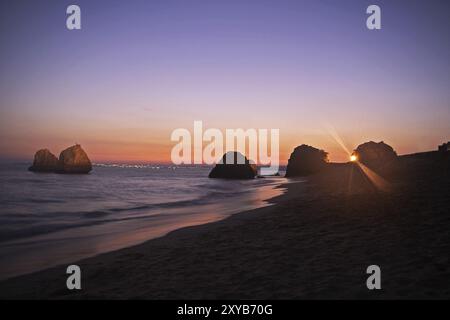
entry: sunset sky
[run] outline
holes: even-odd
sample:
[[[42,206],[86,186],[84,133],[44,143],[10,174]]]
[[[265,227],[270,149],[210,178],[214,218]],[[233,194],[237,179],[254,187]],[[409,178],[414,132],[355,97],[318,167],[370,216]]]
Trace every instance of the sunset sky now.
[[[368,140],[385,140],[401,154],[436,149],[438,144],[450,140],[450,26],[448,1],[346,1],[224,0],[62,1],[1,1],[0,9],[0,158],[32,159],[35,150],[46,147],[56,154],[66,147],[79,142],[94,162],[108,161],[127,162],[169,162],[172,145],[170,134],[176,128],[193,129],[193,120],[202,120],[205,128],[273,128],[280,129],[281,161],[286,162],[293,147],[305,143],[327,150],[334,161],[346,161],[348,157],[327,132],[326,127],[334,127],[350,150]],[[66,29],[66,6],[77,3],[82,9],[82,30],[72,31]],[[382,8],[382,30],[371,31],[366,28],[366,7],[376,3]]]

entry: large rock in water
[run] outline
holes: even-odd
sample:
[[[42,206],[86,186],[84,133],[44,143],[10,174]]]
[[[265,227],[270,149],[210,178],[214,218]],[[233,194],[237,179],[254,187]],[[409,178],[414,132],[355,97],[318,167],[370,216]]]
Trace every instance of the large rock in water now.
[[[224,154],[222,158],[218,164],[213,168],[209,175],[209,178],[237,179],[253,179],[257,174],[257,170],[256,165],[252,163],[244,156],[238,152],[229,152]]]
[[[397,159],[397,154],[392,147],[382,141],[378,143],[371,141],[360,145],[355,149],[353,153],[357,158],[358,161],[366,165],[371,168],[376,169],[381,168],[392,161]]]
[[[92,165],[90,160],[85,152],[78,143],[75,145],[64,150],[60,153],[58,167],[57,173],[89,173],[92,169]]]
[[[57,170],[58,166],[58,158],[54,155],[47,149],[42,149],[38,151],[37,151],[34,157],[33,165],[29,167],[30,172],[31,171],[38,172],[54,172]]]
[[[324,168],[328,162],[328,153],[322,150],[313,147],[308,145],[297,146],[291,154],[288,163],[285,176],[287,177],[306,176],[318,172]]]

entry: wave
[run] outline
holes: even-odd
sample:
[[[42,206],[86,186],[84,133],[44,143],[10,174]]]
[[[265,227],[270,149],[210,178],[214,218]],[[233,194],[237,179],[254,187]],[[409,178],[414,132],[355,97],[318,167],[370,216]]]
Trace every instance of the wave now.
[[[214,205],[224,204],[223,210],[228,210],[234,203],[237,207],[245,195],[265,186],[279,184],[278,180],[270,178],[241,181],[207,179],[207,167],[188,167],[180,166],[183,170],[174,175],[171,170],[166,174],[161,174],[161,171],[170,169],[170,166],[158,166],[164,170],[143,174],[135,175],[136,166],[126,165],[131,171],[98,168],[98,174],[78,179],[71,177],[47,175],[38,178],[25,172],[20,168],[14,173],[9,173],[5,178],[9,179],[9,175],[15,174],[10,179],[19,182],[3,184],[5,191],[0,197],[3,207],[0,217],[0,241],[3,245],[10,241],[25,241],[30,237],[69,229],[86,227],[113,222],[144,219],[157,219],[164,215],[172,216],[195,214]],[[159,165],[146,165],[145,168],[155,168]],[[218,205],[216,213],[220,214],[222,209]],[[96,164],[98,166],[119,166]],[[179,216],[180,222],[185,218]]]
[[[222,199],[237,196],[235,195],[250,192],[250,190],[242,190],[234,192],[214,191],[209,191],[202,196],[192,199],[175,201],[169,202],[151,203],[128,207],[111,208],[104,211],[113,213],[117,212],[136,211],[154,209],[158,209],[177,208],[193,206],[198,205],[209,204],[207,203],[217,202],[219,198]]]
[[[42,204],[49,203],[65,203],[66,201],[67,200],[50,199],[41,199],[31,198],[33,199],[28,199],[27,202],[34,203]]]
[[[27,228],[13,229],[3,228],[0,233],[0,242],[3,247],[7,247],[9,241],[15,241],[12,245],[32,243],[34,240],[28,239],[31,237],[38,236],[61,231],[85,227],[89,227],[108,223],[129,221],[136,220],[156,220],[165,214],[160,212],[149,215],[131,216],[97,220],[90,220],[92,219],[76,222],[72,222],[64,224],[43,224],[32,226]],[[94,217],[100,217],[110,215],[110,213],[106,211],[92,211],[83,213],[82,216],[87,217],[87,216]],[[174,214],[172,213],[173,216],[182,215],[182,213]],[[20,239],[24,240],[17,242]]]

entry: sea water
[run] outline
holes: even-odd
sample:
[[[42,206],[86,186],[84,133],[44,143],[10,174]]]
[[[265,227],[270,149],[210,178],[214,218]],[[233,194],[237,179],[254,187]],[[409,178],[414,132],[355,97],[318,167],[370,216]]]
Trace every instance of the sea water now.
[[[216,221],[238,212],[268,205],[266,200],[280,194],[282,190],[275,187],[283,182],[283,178],[277,177],[258,178],[251,180],[233,180],[209,179],[208,174],[212,167],[205,166],[137,165],[111,164],[95,164],[91,173],[84,175],[65,175],[49,173],[34,173],[27,171],[28,162],[7,162],[0,165],[0,280],[58,265],[65,264],[106,252],[138,244],[150,239],[162,236],[178,228]]]

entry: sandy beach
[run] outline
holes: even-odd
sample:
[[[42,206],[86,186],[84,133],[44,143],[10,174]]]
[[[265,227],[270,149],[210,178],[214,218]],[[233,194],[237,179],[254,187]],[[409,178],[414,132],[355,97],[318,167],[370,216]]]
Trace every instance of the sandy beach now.
[[[384,172],[389,188],[379,191],[354,164],[332,164],[322,173],[312,176],[305,182],[288,181],[286,194],[272,200],[272,206],[240,213],[218,222],[176,230],[165,236],[139,245],[76,262],[82,269],[82,290],[70,291],[66,289],[66,265],[0,282],[0,294],[1,298],[60,299],[328,299],[450,299],[450,182],[449,159],[433,153],[400,157],[398,166]],[[366,286],[366,267],[373,264],[381,267],[382,290],[369,291]]]

